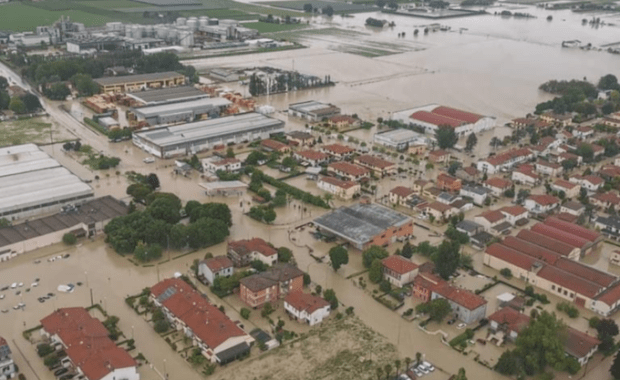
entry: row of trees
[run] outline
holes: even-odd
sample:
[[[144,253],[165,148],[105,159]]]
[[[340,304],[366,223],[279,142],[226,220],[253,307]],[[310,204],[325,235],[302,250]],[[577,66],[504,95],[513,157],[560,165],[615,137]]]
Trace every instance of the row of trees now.
[[[592,116],[598,114],[598,104],[603,114],[608,114],[614,112],[620,105],[620,86],[616,77],[611,73],[600,78],[596,86],[586,80],[579,80],[561,81],[553,80],[543,83],[539,88],[544,91],[558,96],[551,100],[540,103],[536,106],[536,113],[539,114],[547,110],[553,110],[554,113],[561,114],[568,112],[576,112],[586,117]],[[611,90],[610,99],[602,104],[595,102],[598,96],[599,90]]]
[[[293,91],[300,89],[329,86],[333,85],[330,75],[326,75],[323,79],[313,76],[302,75],[297,72],[291,72],[287,71],[278,74],[274,77],[267,75],[259,75],[255,73],[250,76],[249,81],[249,91],[252,96]]]

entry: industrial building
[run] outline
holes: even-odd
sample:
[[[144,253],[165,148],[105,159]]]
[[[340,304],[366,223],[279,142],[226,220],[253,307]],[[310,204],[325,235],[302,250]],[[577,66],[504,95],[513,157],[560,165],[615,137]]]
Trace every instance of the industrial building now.
[[[136,132],[133,136],[133,143],[142,149],[157,157],[164,158],[194,154],[212,148],[217,145],[226,145],[230,143],[238,143],[268,138],[273,134],[284,132],[284,122],[256,113],[246,113],[226,117],[206,120],[175,126],[157,128],[145,131]]]
[[[192,86],[180,86],[178,87],[173,87],[158,89],[153,89],[144,91],[129,93],[126,95],[144,106],[152,106],[178,102],[192,101],[198,99],[209,98],[208,94]]]
[[[315,219],[313,223],[321,233],[337,236],[346,241],[355,248],[362,250],[374,245],[380,246],[387,245],[396,241],[408,238],[413,235],[413,222],[410,217],[380,205],[372,203],[359,203],[348,207],[342,207]]]
[[[476,114],[436,104],[430,104],[425,106],[419,107],[412,109],[395,112],[392,116],[392,120],[396,120],[412,127],[419,127],[424,129],[426,133],[434,134],[437,129],[442,126],[447,126],[454,129],[457,136],[464,136],[472,133],[476,133],[491,129],[495,126],[495,118]]]
[[[128,207],[110,196],[101,198],[89,201],[79,206],[73,207],[67,207],[62,211],[56,214],[38,219],[31,220],[8,227],[0,228],[0,261],[5,261],[21,254],[43,247],[61,242],[64,234],[71,233],[78,237],[86,236],[90,237],[102,232],[106,224],[115,217],[125,215]]]
[[[324,118],[328,118],[340,114],[341,110],[337,106],[316,101],[306,101],[304,102],[289,104],[288,113],[290,115],[311,121],[320,121]]]
[[[65,205],[82,203],[93,197],[93,189],[32,143],[10,147],[0,148],[0,218],[5,218],[10,221],[58,211]]]
[[[157,88],[178,86],[185,84],[185,76],[175,72],[163,72],[159,73],[142,74],[116,77],[107,77],[94,79],[95,82],[100,85],[101,91],[105,93],[110,92],[126,92],[137,91],[149,88]]]
[[[170,124],[182,122],[190,122],[195,120],[202,115],[207,115],[210,117],[218,117],[222,111],[232,103],[224,98],[215,97],[217,98],[203,98],[185,102],[165,104],[134,108],[130,110],[136,117],[140,121],[145,121],[151,125],[157,125]]]
[[[408,129],[395,129],[380,133],[376,133],[373,138],[375,143],[397,150],[404,150],[413,145],[427,145],[427,138],[420,134]]]

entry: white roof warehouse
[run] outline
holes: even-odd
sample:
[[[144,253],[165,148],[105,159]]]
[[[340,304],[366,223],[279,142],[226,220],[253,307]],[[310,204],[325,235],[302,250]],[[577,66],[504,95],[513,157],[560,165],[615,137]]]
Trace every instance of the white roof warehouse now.
[[[26,144],[12,147],[0,148],[0,218],[14,220],[60,210],[62,206],[71,203],[80,203],[94,197],[92,188],[33,144]]]
[[[174,126],[157,128],[134,133],[133,138],[133,143],[140,148],[157,157],[164,158],[194,154],[212,148],[217,145],[250,141],[268,138],[272,134],[284,132],[284,122],[256,113],[239,114],[226,117],[212,119]]]
[[[145,120],[151,125],[158,125],[193,121],[198,115],[208,114],[216,117],[220,115],[221,110],[227,107],[232,103],[228,100],[223,98],[204,98],[184,102],[156,105],[137,108],[132,108],[131,111],[136,115],[139,120]]]

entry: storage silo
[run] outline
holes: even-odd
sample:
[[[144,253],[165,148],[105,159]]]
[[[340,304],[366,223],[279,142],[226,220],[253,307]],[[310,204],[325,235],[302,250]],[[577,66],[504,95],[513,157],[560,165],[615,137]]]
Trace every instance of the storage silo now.
[[[199,27],[208,26],[209,18],[205,16],[201,16],[199,19]]]
[[[177,17],[176,24],[178,26],[185,26],[187,21],[187,19],[183,17],[179,17],[178,19]]]
[[[183,31],[179,32],[179,43],[180,45],[185,47],[189,47],[194,45],[194,36],[193,32],[189,31]]]
[[[198,20],[196,19],[189,19],[186,24],[189,30],[192,31],[198,30]]]
[[[209,18],[208,23],[208,25],[212,26],[217,25],[219,24],[219,20],[216,18]]]

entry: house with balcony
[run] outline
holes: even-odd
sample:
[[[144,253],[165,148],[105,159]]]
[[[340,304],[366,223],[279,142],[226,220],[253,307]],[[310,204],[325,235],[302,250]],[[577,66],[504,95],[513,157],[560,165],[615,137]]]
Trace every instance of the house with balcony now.
[[[251,239],[246,239],[235,241],[229,241],[227,248],[227,255],[235,267],[242,267],[249,266],[253,260],[259,260],[269,266],[274,265],[277,261],[277,251],[274,247],[263,240],[263,239],[255,237]]]
[[[6,380],[11,379],[17,376],[18,369],[13,360],[11,350],[6,340],[2,337],[0,337],[0,380]]]
[[[330,303],[318,296],[305,293],[301,291],[296,291],[292,292],[289,292],[284,299],[284,308],[287,313],[296,320],[313,326],[320,323],[329,316],[331,308]]]
[[[212,285],[217,277],[230,277],[233,273],[233,263],[231,259],[226,256],[217,256],[212,258],[200,261],[198,265],[198,274],[204,278],[208,284]]]
[[[242,301],[252,308],[258,308],[268,302],[274,302],[292,292],[301,291],[303,287],[303,272],[293,265],[289,264],[280,263],[264,272],[245,277],[240,280],[240,290],[239,294]]]
[[[392,255],[382,260],[382,266],[383,278],[388,281],[393,285],[401,288],[405,285],[412,283],[415,277],[418,273],[418,266],[407,259],[399,255]]]

